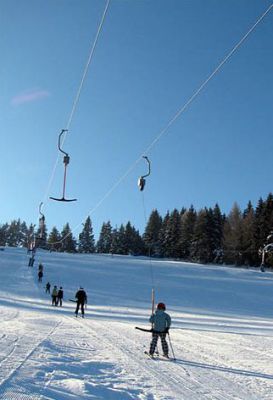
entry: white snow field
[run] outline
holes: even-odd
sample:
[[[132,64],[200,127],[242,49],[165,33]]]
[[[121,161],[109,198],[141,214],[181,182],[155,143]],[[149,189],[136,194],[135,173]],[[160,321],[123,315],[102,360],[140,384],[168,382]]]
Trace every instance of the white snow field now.
[[[177,399],[182,400],[236,400],[273,399],[273,273],[217,266],[204,266],[187,263],[156,260],[150,261],[144,258],[125,256],[63,254],[38,251],[34,268],[28,267],[28,257],[25,249],[6,248],[0,255],[0,309],[1,313],[0,332],[0,399],[47,399],[62,400],[66,399],[165,400]],[[149,344],[151,334],[137,330],[135,326],[149,328],[151,290],[153,278],[157,301],[164,301],[173,320],[173,325],[170,334],[177,361],[153,360],[144,354]],[[85,319],[74,317],[74,303],[70,301],[81,284],[88,293],[88,303]],[[65,301],[62,308],[51,305],[51,300],[44,287],[47,281],[64,288]],[[44,264],[44,278],[42,284],[37,283],[37,266],[40,261]]]

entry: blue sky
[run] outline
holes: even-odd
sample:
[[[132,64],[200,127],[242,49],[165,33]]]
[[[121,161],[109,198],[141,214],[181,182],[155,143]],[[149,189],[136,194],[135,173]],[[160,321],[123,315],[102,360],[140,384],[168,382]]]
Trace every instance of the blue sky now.
[[[148,154],[152,164],[152,171],[143,194],[137,188],[137,178],[146,172],[146,164],[142,160],[100,206],[95,206],[138,158],[174,115],[269,6],[272,0],[111,0],[110,5],[97,46],[64,147],[72,159],[68,167],[67,197],[77,197],[78,202],[65,204],[46,200],[44,206],[46,221],[50,228],[55,224],[60,230],[68,220],[72,228],[80,225],[95,207],[91,215],[95,233],[99,232],[103,221],[111,220],[113,226],[130,221],[142,232],[145,222],[143,203],[143,195],[147,215],[156,207],[163,216],[169,209],[193,206],[197,209],[218,202],[223,212],[228,213],[236,200],[243,209],[250,199],[255,206],[260,196],[265,197],[273,190],[272,169],[273,82],[272,78],[273,64],[272,44],[273,30],[273,9],[263,20],[240,48]],[[1,141],[0,151],[1,223],[20,217],[28,223],[37,221],[39,203],[44,200],[52,170],[58,153],[57,148],[58,133],[66,126],[85,66],[106,2],[101,0],[0,0],[0,37],[1,59],[0,121]],[[63,166],[61,157],[48,195],[60,197],[62,189]]]

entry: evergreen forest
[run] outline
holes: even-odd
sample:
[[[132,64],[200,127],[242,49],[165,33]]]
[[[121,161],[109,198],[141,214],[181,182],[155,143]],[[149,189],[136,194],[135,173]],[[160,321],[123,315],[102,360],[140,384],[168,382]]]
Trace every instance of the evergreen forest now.
[[[143,235],[129,222],[114,228],[109,221],[103,223],[97,242],[95,240],[91,218],[88,216],[78,237],[75,239],[68,222],[60,231],[55,225],[49,233],[45,223],[36,230],[33,224],[28,225],[19,219],[0,225],[0,246],[23,247],[30,249],[34,246],[53,251],[68,252],[114,254],[141,256],[159,257],[200,263],[231,264],[238,266],[260,266],[261,262],[262,249],[268,244],[273,242],[273,196],[271,192],[264,201],[261,197],[255,207],[249,202],[243,211],[235,202],[228,216],[223,214],[218,204],[213,207],[196,210],[192,205],[188,208],[176,209],[169,211],[163,217],[155,208],[150,214]],[[267,267],[273,267],[273,253],[267,251],[265,261]]]

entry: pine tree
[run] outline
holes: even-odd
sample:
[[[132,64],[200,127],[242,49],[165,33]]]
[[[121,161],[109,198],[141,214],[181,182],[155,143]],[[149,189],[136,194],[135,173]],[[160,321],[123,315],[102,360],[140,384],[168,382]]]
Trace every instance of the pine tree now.
[[[163,219],[160,231],[159,232],[159,242],[160,256],[163,257],[167,257],[168,251],[168,242],[167,231],[169,223],[170,216],[169,211],[168,211]]]
[[[223,229],[225,218],[223,214],[221,212],[219,205],[216,203],[213,209],[213,223],[214,225],[213,234],[214,250],[215,256],[214,258],[215,262],[219,262],[222,258],[223,248]]]
[[[100,234],[99,239],[97,243],[96,248],[98,253],[105,253],[107,254],[111,252],[112,236],[112,227],[110,221],[106,222],[108,223],[103,223]]]
[[[51,250],[58,251],[60,251],[62,247],[61,239],[61,235],[56,227],[54,226],[51,231],[48,237],[48,245],[49,245]]]
[[[70,223],[66,223],[61,233],[62,243],[61,251],[66,252],[72,253],[76,252],[76,241],[73,237],[69,224]]]
[[[128,254],[128,246],[126,238],[125,229],[124,225],[122,223],[118,231],[118,245],[117,254],[121,254],[124,255]]]
[[[8,238],[8,233],[9,225],[6,223],[0,226],[0,246],[6,246]]]
[[[179,258],[181,254],[180,250],[180,246],[181,226],[181,219],[180,214],[177,209],[174,209],[166,222],[165,230],[164,235],[164,250],[165,256],[173,258]]]
[[[125,229],[126,247],[126,254],[137,255],[143,254],[144,250],[144,243],[138,231],[132,226],[130,222],[129,221],[126,225]]]
[[[119,235],[117,227],[116,229],[115,227],[112,231],[111,239],[111,243],[110,252],[112,254],[119,254]]]
[[[95,251],[95,242],[93,232],[92,224],[90,216],[88,216],[84,224],[83,223],[84,226],[82,231],[79,236],[79,252],[82,253],[94,253]]]
[[[152,211],[146,226],[145,231],[143,237],[144,242],[147,248],[147,254],[154,255],[159,255],[160,252],[159,247],[160,247],[159,240],[159,236],[162,225],[162,219],[157,210],[156,209]]]
[[[16,247],[20,245],[22,241],[21,227],[21,223],[20,219],[16,220],[11,221],[11,222],[8,229],[7,241],[7,245],[12,247]]]
[[[180,251],[180,257],[184,259],[189,259],[190,255],[190,251],[192,243],[195,223],[196,221],[196,212],[193,206],[194,205],[191,205],[188,211],[184,212],[181,217],[181,227],[179,243]]]
[[[249,202],[247,208],[243,211],[242,228],[242,264],[251,266],[256,264],[257,256],[257,251],[255,248],[255,213],[251,202]]]
[[[210,227],[211,217],[210,212],[206,208],[200,210],[197,215],[196,221],[194,227],[194,229],[191,246],[191,251],[190,255],[193,260],[202,263],[206,263],[211,261],[212,253],[211,239],[210,235],[211,231]]]
[[[235,203],[232,209],[225,222],[224,227],[223,247],[224,249],[224,262],[228,264],[232,264],[241,265],[242,263],[242,237],[243,233],[242,228],[242,214],[238,205]]]

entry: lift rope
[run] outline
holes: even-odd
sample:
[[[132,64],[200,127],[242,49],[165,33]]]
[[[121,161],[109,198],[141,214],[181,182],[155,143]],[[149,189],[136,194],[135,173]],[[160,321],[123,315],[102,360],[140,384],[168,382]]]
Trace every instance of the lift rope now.
[[[152,314],[154,314],[155,304],[155,286],[154,271],[151,256],[151,243],[149,243],[148,246],[148,251],[149,261],[151,280],[152,285],[151,298],[151,310]],[[149,167],[148,173],[146,175],[142,176],[139,178],[138,185],[140,189],[141,192],[142,190],[142,201],[145,224],[147,227],[147,216],[145,200],[144,194],[143,190],[145,185],[145,180],[144,178],[150,175],[151,171],[151,165],[150,161],[147,156],[143,156],[144,160],[145,158],[148,163]],[[153,324],[152,327],[153,329]]]
[[[228,53],[218,65],[212,72],[198,88],[188,100],[174,115],[167,124],[159,133],[150,144],[134,162],[128,169],[117,181],[105,194],[98,202],[86,215],[92,215],[101,205],[112,193],[127,177],[135,168],[142,159],[144,154],[148,153],[168,130],[173,124],[186,110],[193,102],[200,93],[206,88],[208,84],[211,80],[223,67],[226,63],[241,46],[255,29],[261,22],[271,10],[273,7],[273,2],[266,10],[251,27],[245,34]],[[81,222],[71,230],[72,233],[81,227],[82,223]],[[83,216],[82,220],[85,218]],[[61,239],[64,240],[65,238]]]
[[[79,102],[84,83],[95,51],[99,37],[100,35],[111,0],[107,0],[96,34],[95,38],[92,45],[87,62],[83,71],[83,74],[76,94],[68,120],[66,125],[65,132],[63,136],[61,145],[62,147],[66,139],[67,133],[70,128],[77,107]],[[59,152],[53,167],[52,171],[46,190],[44,197],[43,203],[46,204],[49,196],[49,193],[56,171],[60,156]]]

